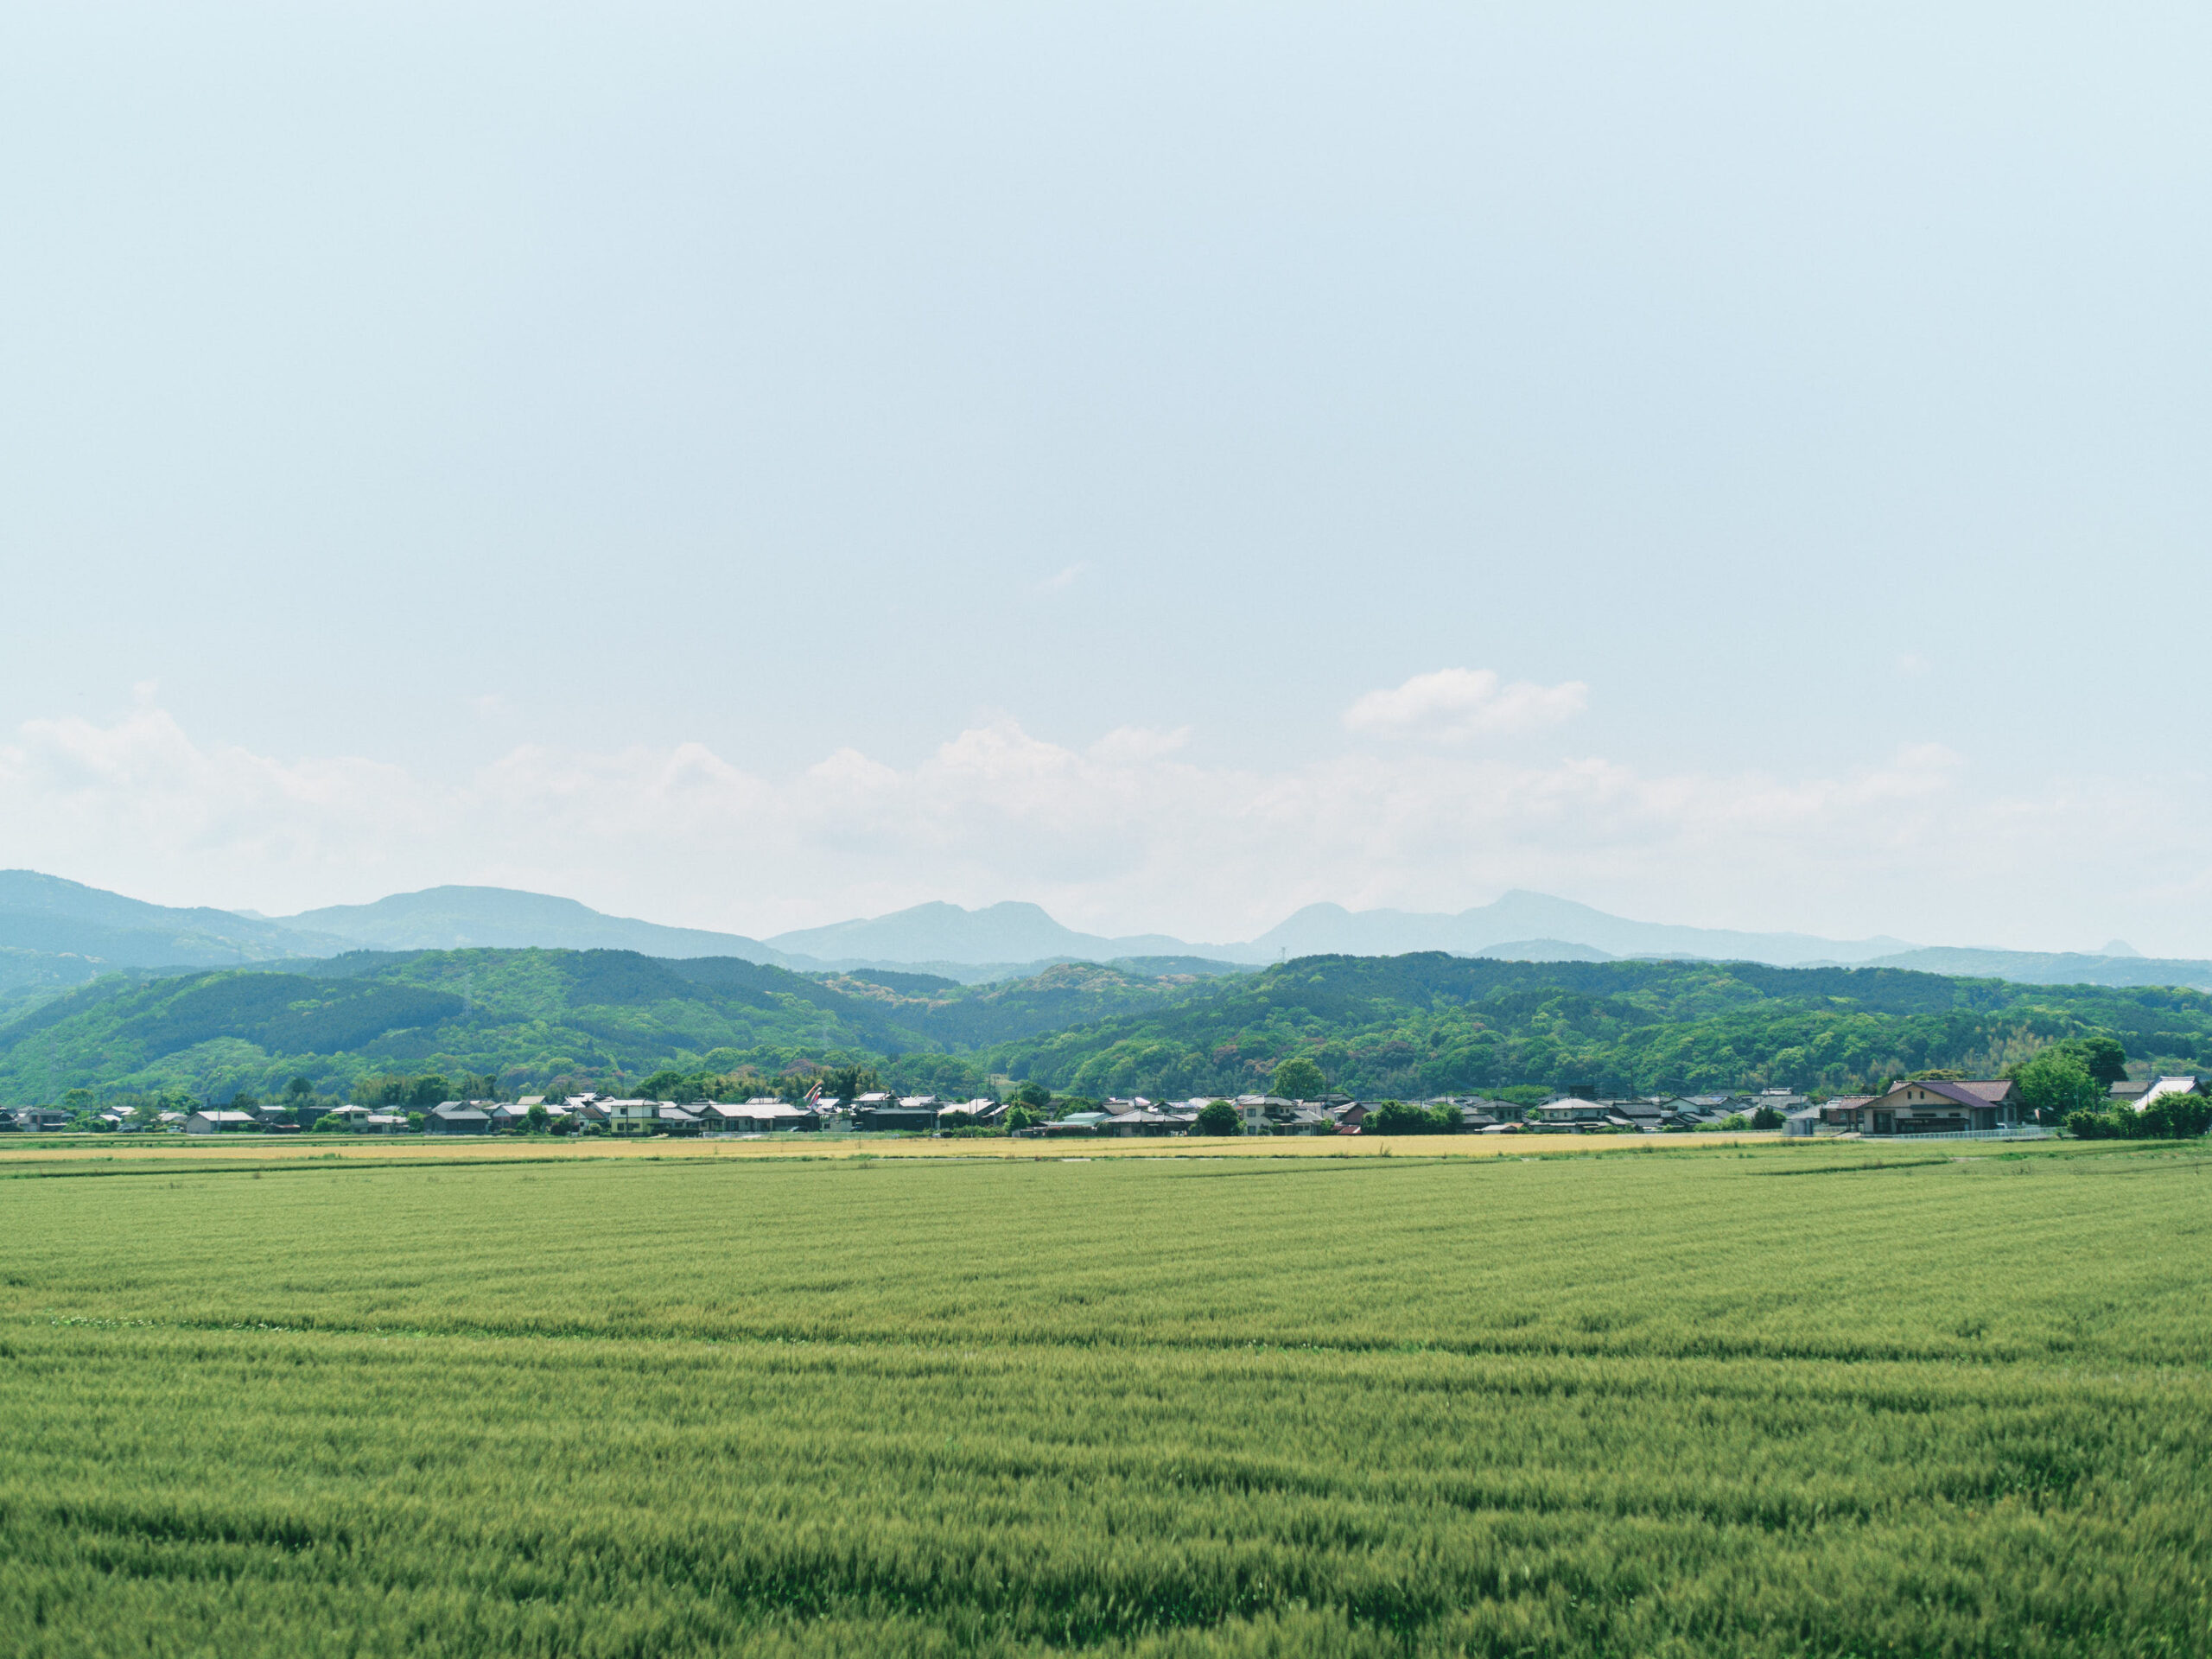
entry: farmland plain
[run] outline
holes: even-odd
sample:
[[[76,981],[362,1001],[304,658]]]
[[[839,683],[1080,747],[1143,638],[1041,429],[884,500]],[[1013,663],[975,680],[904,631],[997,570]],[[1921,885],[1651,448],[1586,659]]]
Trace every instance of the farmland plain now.
[[[24,1655],[915,1653],[2202,1654],[2212,1640],[2212,1304],[2201,1287],[2212,1160],[2198,1145],[1970,1149],[1761,1146],[1535,1157],[1035,1158],[632,1156],[421,1163],[313,1155],[66,1162],[30,1150],[0,1172],[0,1632]]]

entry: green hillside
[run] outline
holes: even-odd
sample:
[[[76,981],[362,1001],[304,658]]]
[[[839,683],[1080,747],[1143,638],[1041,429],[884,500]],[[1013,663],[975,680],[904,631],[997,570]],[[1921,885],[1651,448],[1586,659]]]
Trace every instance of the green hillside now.
[[[1056,964],[1025,979],[965,987],[925,976],[871,972],[828,976],[826,982],[846,995],[876,1005],[884,1019],[926,1033],[932,1041],[954,1048],[982,1046],[1039,1033],[1187,1004],[1218,995],[1224,981],[1185,974],[1155,976],[1090,963]]]
[[[1236,977],[1154,977],[1091,964],[1062,964],[1027,979],[981,987],[893,972],[809,976],[735,958],[658,959],[627,952],[486,950],[351,954],[302,972],[230,969],[154,979],[114,975],[60,996],[0,1029],[0,1103],[48,1102],[77,1087],[104,1095],[265,1093],[302,1074],[325,1093],[346,1093],[368,1077],[493,1076],[505,1090],[632,1086],[666,1067],[744,1089],[771,1084],[798,1062],[874,1066],[892,1086],[955,1093],[1003,1074],[1081,1096],[1228,1094],[1262,1086],[1283,1058],[1310,1055],[1338,1089],[1374,1098],[1588,1082],[1610,1093],[1652,1093],[1774,1084],[1846,1092],[1929,1066],[1990,1074],[2063,1036],[2108,1033],[2137,1060],[2174,1070],[2212,1067],[2212,995],[2189,990],[2021,985],[1884,969],[1778,969],[1748,963],[1511,962],[1422,954],[1391,958],[1314,957]]]
[[[1425,953],[1394,957],[1309,957],[1227,982],[1202,1001],[997,1045],[987,1056],[989,1069],[1082,1095],[1230,1093],[1261,1086],[1283,1058],[1309,1054],[1337,1088],[1365,1096],[1415,1096],[1511,1085],[1586,1082],[1622,1095],[1773,1085],[1848,1092],[1916,1069],[1948,1066],[1986,1076],[2056,1039],[2096,1031],[2117,1037],[2133,1058],[2181,1067],[2212,1066],[2212,996],[2191,990],[2037,987],[1880,969],[1784,969],[1744,963],[1517,963]]]
[[[45,1102],[78,1087],[105,1094],[181,1093],[224,1099],[240,1088],[264,1094],[302,1074],[325,1092],[342,1093],[369,1075],[495,1076],[505,1085],[623,1087],[664,1068],[772,1079],[796,1059],[879,1065],[892,1082],[936,1090],[978,1087],[976,1068],[946,1052],[1201,995],[1201,982],[1071,965],[1007,985],[967,988],[920,976],[818,978],[734,958],[657,959],[623,950],[479,950],[348,954],[305,972],[226,970],[148,979],[114,975],[49,1001],[0,1030],[0,1102]]]

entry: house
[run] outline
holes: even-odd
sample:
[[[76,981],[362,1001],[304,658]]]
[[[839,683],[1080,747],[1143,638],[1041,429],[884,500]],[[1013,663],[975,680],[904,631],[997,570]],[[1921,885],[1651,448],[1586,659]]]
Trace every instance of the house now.
[[[249,1111],[211,1109],[194,1113],[186,1121],[186,1132],[192,1134],[209,1134],[238,1132],[260,1127],[257,1120]]]
[[[349,1103],[333,1109],[327,1116],[339,1119],[346,1128],[357,1130],[362,1128],[367,1119],[372,1116],[369,1109]]]
[[[489,1115],[476,1106],[456,1101],[442,1102],[425,1115],[424,1131],[430,1134],[486,1134],[491,1132],[493,1124]]]
[[[1465,1097],[1455,1097],[1450,1103],[1456,1105],[1461,1112],[1463,1128],[1465,1132],[1474,1132],[1500,1122],[1519,1122],[1522,1109],[1509,1102],[1477,1096]]]
[[[700,1134],[704,1125],[700,1116],[674,1103],[658,1103],[653,1127],[661,1134],[673,1135],[695,1135]]]
[[[1773,1088],[1764,1090],[1738,1109],[1749,1117],[1760,1111],[1774,1112],[1785,1119],[1793,1112],[1800,1110],[1811,1103],[1806,1096],[1786,1089]]]
[[[1787,1137],[1810,1137],[1819,1134],[1825,1109],[1821,1107],[1808,1105],[1786,1115],[1783,1132]]]
[[[1246,1133],[1266,1132],[1291,1121],[1297,1103],[1283,1097],[1257,1095],[1241,1095],[1232,1103],[1241,1119]]]
[[[1609,1113],[1607,1104],[1586,1096],[1561,1096],[1536,1108],[1535,1116],[1537,1122],[1545,1128],[1573,1131],[1605,1125]]]
[[[396,1113],[368,1114],[360,1121],[364,1132],[387,1134],[408,1132],[410,1127],[408,1117],[404,1114]]]
[[[1004,1117],[1006,1108],[999,1103],[985,1098],[979,1098],[944,1107],[938,1113],[938,1127],[945,1128],[976,1127],[987,1127],[998,1122]]]
[[[2139,1112],[2147,1109],[2154,1101],[2169,1095],[2187,1095],[2202,1093],[2202,1080],[2193,1076],[2163,1076],[2142,1086],[2141,1092],[2128,1103]]]
[[[1916,1078],[1901,1084],[1885,1094],[1869,1100],[1848,1111],[1848,1125],[1863,1135],[1879,1135],[1988,1132],[2017,1128],[2021,1119],[2013,1084],[2008,1080],[1957,1081]]]
[[[899,1098],[885,1096],[864,1096],[856,1099],[853,1113],[854,1128],[865,1132],[930,1132],[936,1127],[937,1103],[933,1096]]]
[[[725,1134],[754,1134],[777,1131],[809,1131],[819,1129],[821,1120],[817,1113],[772,1097],[755,1097],[741,1103],[703,1103],[693,1109],[709,1132]]]
[[[1814,1133],[1838,1134],[1855,1131],[1859,1109],[1871,1103],[1875,1096],[1869,1095],[1836,1096],[1815,1109],[1818,1114],[1818,1125]]]
[[[1049,1136],[1090,1136],[1101,1133],[1101,1126],[1107,1121],[1108,1114],[1097,1111],[1071,1114],[1050,1124],[1043,1126],[1045,1134]]]
[[[532,1103],[518,1102],[495,1104],[486,1109],[493,1127],[497,1130],[517,1131],[526,1127],[530,1103],[543,1104],[541,1098]]]
[[[615,1134],[640,1134],[652,1131],[658,1126],[659,1103],[639,1098],[601,1099],[592,1103],[592,1109]]]
[[[1181,1121],[1147,1104],[1104,1116],[1096,1128],[1096,1133],[1103,1135],[1122,1136],[1157,1136],[1183,1132],[1187,1126]]]

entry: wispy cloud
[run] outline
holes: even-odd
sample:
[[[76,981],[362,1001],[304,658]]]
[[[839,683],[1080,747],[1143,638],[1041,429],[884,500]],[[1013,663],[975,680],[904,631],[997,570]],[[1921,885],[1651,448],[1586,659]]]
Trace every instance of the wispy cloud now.
[[[1503,684],[1493,671],[1454,668],[1414,676],[1395,688],[1370,691],[1357,700],[1344,713],[1342,723],[1353,733],[1460,744],[1482,736],[1511,734],[1560,723],[1580,712],[1587,702],[1588,686],[1576,680],[1547,687],[1525,681]]]
[[[1068,565],[1054,575],[1033,584],[1031,591],[1040,595],[1061,592],[1069,588],[1090,570],[1090,563],[1084,559]]]

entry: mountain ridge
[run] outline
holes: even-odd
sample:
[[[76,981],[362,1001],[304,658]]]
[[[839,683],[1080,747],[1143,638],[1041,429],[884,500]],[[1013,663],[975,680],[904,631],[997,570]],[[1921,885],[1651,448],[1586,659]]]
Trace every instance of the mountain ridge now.
[[[1034,903],[1007,901],[971,910],[944,900],[763,938],[606,914],[573,899],[504,887],[448,885],[281,917],[158,906],[35,871],[0,871],[0,1007],[119,969],[163,971],[328,958],[353,950],[622,949],[666,960],[730,957],[798,972],[924,971],[974,984],[1033,976],[1056,963],[1179,958],[1199,974],[1261,966],[1281,957],[1323,955],[1393,956],[1415,951],[1546,960],[1650,957],[1757,962],[1777,966],[1878,965],[2006,978],[2023,983],[2212,986],[2212,962],[2141,957],[2117,939],[2104,955],[1921,946],[1885,937],[1842,942],[1792,931],[1764,932],[1635,921],[1575,901],[1519,889],[1456,914],[1308,904],[1252,941],[1194,944],[1165,934],[1103,936],[1066,927]]]

